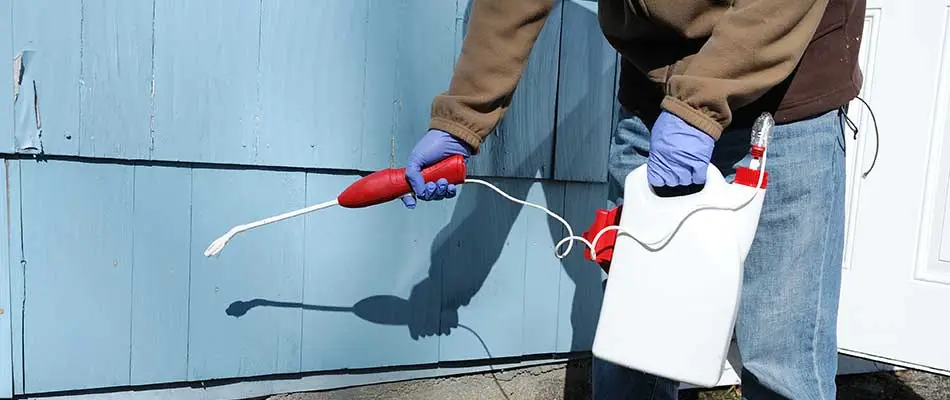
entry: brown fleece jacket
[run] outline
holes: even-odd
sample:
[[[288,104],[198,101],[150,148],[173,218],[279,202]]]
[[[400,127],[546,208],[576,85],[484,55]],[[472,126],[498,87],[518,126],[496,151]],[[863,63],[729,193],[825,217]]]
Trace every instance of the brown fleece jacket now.
[[[599,0],[599,18],[604,34],[629,62],[652,80],[666,88],[661,107],[717,139],[732,120],[733,111],[751,103],[788,77],[795,69],[813,37],[828,4],[828,0]],[[532,48],[554,4],[554,0],[474,0],[468,31],[448,90],[433,100],[430,128],[448,132],[471,145],[476,152],[507,110]]]

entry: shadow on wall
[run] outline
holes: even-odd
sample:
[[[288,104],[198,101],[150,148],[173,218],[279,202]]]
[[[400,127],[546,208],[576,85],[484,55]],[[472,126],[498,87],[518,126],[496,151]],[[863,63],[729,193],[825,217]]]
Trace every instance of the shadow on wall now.
[[[324,312],[349,312],[362,319],[377,324],[407,326],[412,339],[436,335],[448,335],[456,328],[466,329],[478,336],[473,330],[459,323],[458,310],[467,305],[480,290],[505,247],[511,230],[523,207],[499,196],[488,188],[473,187],[462,191],[456,199],[452,219],[436,236],[431,249],[428,276],[414,286],[408,299],[387,295],[379,295],[368,297],[350,306],[333,306],[280,302],[261,299],[234,302],[225,310],[228,315],[239,318],[255,307],[282,307]],[[587,352],[592,343],[602,295],[602,275],[598,266],[585,260],[582,255],[583,248],[576,243],[572,254],[561,261],[562,267],[575,286],[570,317],[572,332],[570,351]],[[565,182],[542,181],[541,186],[549,204],[564,204],[563,210],[556,210],[577,230],[584,230],[592,220],[594,209],[605,207],[608,199],[595,196],[565,196]],[[560,135],[587,135],[589,141],[608,140],[609,132],[597,132],[588,128],[590,116],[585,116],[582,107],[571,110],[559,110]],[[549,164],[556,132],[548,132],[540,140],[534,135],[534,147],[525,152],[512,171],[525,171],[533,166]],[[491,178],[493,183],[516,198],[524,199],[535,181]],[[586,7],[567,0],[562,3],[565,12],[581,12],[589,16],[592,24],[597,24],[596,14]],[[566,235],[563,225],[548,217],[549,234],[555,243]],[[610,69],[597,76],[578,77],[592,82],[581,87],[596,88],[601,80],[614,78],[614,71]],[[512,135],[511,141],[518,137],[518,132],[497,131],[490,140],[504,141],[503,135]],[[586,93],[583,99],[574,104],[581,104],[603,93]],[[585,199],[586,204],[571,203],[572,199]],[[607,160],[597,159],[584,162],[603,163]],[[471,7],[470,1],[465,16],[467,21]],[[544,171],[527,171],[530,176]],[[541,212],[531,209],[525,212]],[[492,353],[485,347],[490,358]]]
[[[230,316],[240,318],[252,309],[258,307],[292,308],[311,311],[338,312],[350,313],[368,322],[382,325],[411,326],[414,312],[414,308],[410,305],[408,300],[392,295],[376,295],[360,300],[351,307],[314,305],[294,302],[282,302],[263,299],[255,299],[248,301],[236,301],[229,305],[225,312]],[[472,328],[456,323],[457,327],[466,329],[478,339],[491,359],[491,352],[480,336]]]
[[[382,325],[403,325],[407,326],[411,324],[413,310],[407,300],[397,296],[387,295],[376,295],[364,299],[349,307],[338,306],[311,305],[302,303],[273,301],[264,299],[255,299],[248,301],[235,301],[225,311],[227,315],[240,318],[252,309],[259,307],[293,308],[311,311],[336,312],[352,313],[356,316],[366,321]]]

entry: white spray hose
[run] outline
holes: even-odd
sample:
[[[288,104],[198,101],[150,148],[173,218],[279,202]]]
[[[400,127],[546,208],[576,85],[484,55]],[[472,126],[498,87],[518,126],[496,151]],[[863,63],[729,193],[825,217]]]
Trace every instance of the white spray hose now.
[[[554,247],[556,257],[562,259],[568,255],[573,248],[573,241],[580,241],[590,249],[592,259],[596,259],[596,245],[604,233],[613,230],[632,238],[645,247],[655,250],[665,246],[679,230],[685,220],[695,213],[704,210],[719,210],[736,211],[751,203],[760,194],[766,173],[767,143],[774,121],[768,113],[763,113],[753,126],[752,133],[753,158],[749,169],[758,171],[758,181],[748,199],[736,204],[701,204],[685,215],[670,232],[654,240],[639,238],[618,225],[607,226],[597,233],[592,241],[576,235],[568,222],[561,216],[540,205],[517,199],[490,183],[479,179],[464,179],[463,183],[472,183],[486,186],[512,202],[541,210],[561,223],[568,230],[568,236],[560,240]],[[205,256],[215,256],[220,253],[228,241],[238,233],[255,228],[340,204],[339,199],[330,201],[245,224],[236,226],[220,237],[213,241],[205,251]],[[557,252],[566,242],[568,246],[564,252]],[[756,151],[761,151],[761,164],[756,157]],[[710,164],[708,168],[716,168]]]
[[[645,247],[656,250],[663,247],[678,231],[687,218],[698,211],[707,210],[739,210],[753,201],[759,194],[761,190],[754,190],[749,198],[737,204],[707,204],[699,205],[684,216],[672,231],[655,240],[646,240],[637,237],[630,232],[617,225],[611,225],[604,228],[597,233],[592,241],[575,235],[571,225],[561,216],[540,205],[515,198],[489,182],[478,179],[465,179],[464,182],[486,186],[512,202],[541,210],[562,224],[568,230],[568,235],[560,240],[554,247],[555,256],[562,259],[568,255],[573,248],[573,241],[579,241],[585,244],[591,252],[591,258],[596,260],[596,245],[604,233],[613,230],[632,238]],[[265,225],[333,206],[339,203],[335,200],[326,202],[249,223],[236,226],[223,235],[212,242],[204,252],[205,256],[214,256],[221,252],[229,240],[239,233]],[[760,171],[755,189],[761,189],[766,171],[767,150],[762,155],[761,164],[756,167],[754,159],[752,168]],[[568,246],[563,252],[557,252],[566,242]]]
[[[689,212],[676,226],[672,231],[656,240],[646,240],[637,237],[618,225],[607,226],[598,232],[592,241],[575,235],[571,225],[562,217],[550,210],[540,205],[515,198],[489,182],[478,179],[465,179],[464,182],[486,186],[512,202],[541,210],[559,222],[566,228],[568,235],[560,240],[554,247],[555,256],[562,260],[573,250],[573,241],[579,241],[583,243],[590,249],[592,258],[596,260],[596,245],[604,233],[615,229],[621,234],[631,237],[645,247],[653,249],[661,248],[674,236],[687,218],[696,212],[709,209],[722,210],[738,210],[753,201],[760,191],[755,189],[750,197],[736,205],[720,204],[706,204],[698,206]],[[212,242],[204,252],[204,256],[214,256],[221,252],[230,239],[239,233],[262,226],[337,205],[337,200],[332,200],[327,202],[314,205],[297,210],[287,212],[260,220],[236,226]],[[765,171],[767,151],[763,155],[759,171]],[[765,174],[760,172],[756,189],[761,188]],[[557,252],[566,242],[568,247],[562,252]]]
[[[574,241],[579,241],[585,244],[591,252],[591,258],[596,260],[596,245],[604,233],[613,230],[632,238],[645,247],[653,249],[661,248],[673,238],[687,218],[698,211],[707,210],[721,210],[736,211],[751,203],[760,194],[765,175],[767,156],[767,149],[762,156],[761,163],[758,167],[759,173],[757,183],[750,197],[736,204],[703,204],[696,207],[684,216],[672,231],[655,240],[646,240],[637,237],[630,232],[618,225],[611,225],[604,228],[597,233],[592,242],[580,236],[576,236],[571,226],[565,219],[554,212],[540,205],[526,201],[517,199],[490,183],[479,179],[465,179],[465,183],[472,183],[486,186],[512,202],[541,210],[562,224],[568,232],[568,236],[561,239],[554,247],[556,257],[563,260],[572,250]],[[562,252],[557,251],[567,242],[567,248]],[[712,164],[708,168],[716,168]]]

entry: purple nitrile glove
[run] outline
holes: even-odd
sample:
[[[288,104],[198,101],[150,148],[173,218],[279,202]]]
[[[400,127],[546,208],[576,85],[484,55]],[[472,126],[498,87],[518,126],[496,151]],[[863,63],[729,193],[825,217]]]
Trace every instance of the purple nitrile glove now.
[[[651,186],[659,187],[666,186],[683,186],[693,184],[704,184],[708,167],[715,142],[713,138],[704,132],[695,128],[672,113],[663,111],[656,121],[651,131],[650,148],[647,167],[648,181]]]
[[[467,160],[471,153],[469,146],[465,143],[446,132],[438,130],[429,130],[425,136],[417,143],[409,155],[406,167],[406,177],[412,189],[414,196],[410,195],[400,197],[406,207],[411,209],[416,207],[416,198],[424,200],[440,200],[454,197],[456,193],[456,186],[449,183],[443,178],[435,182],[425,182],[421,173],[422,169],[453,155],[460,154]]]

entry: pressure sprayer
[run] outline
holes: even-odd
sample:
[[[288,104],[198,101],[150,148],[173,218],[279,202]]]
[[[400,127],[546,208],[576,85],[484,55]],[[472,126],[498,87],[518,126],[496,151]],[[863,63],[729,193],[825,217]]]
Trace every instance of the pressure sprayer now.
[[[737,167],[734,183],[728,184],[718,169],[710,165],[704,187],[698,193],[674,197],[659,197],[648,182],[646,164],[632,171],[625,179],[624,204],[610,210],[597,210],[594,221],[582,237],[575,236],[572,227],[562,217],[539,205],[516,199],[486,181],[467,178],[463,156],[455,155],[422,170],[425,182],[443,178],[453,184],[473,183],[486,186],[512,202],[541,210],[564,225],[569,235],[555,245],[555,256],[562,259],[569,254],[575,240],[586,244],[586,258],[599,264],[609,275],[592,350],[595,356],[619,365],[686,383],[707,387],[717,385],[723,371],[737,313],[742,281],[743,265],[756,231],[768,180],[766,168],[768,138],[775,121],[765,112],[754,123],[751,139],[751,161],[748,167]],[[333,200],[235,227],[211,243],[204,253],[207,257],[219,254],[232,237],[244,231],[333,206],[360,208],[388,202],[412,193],[403,168],[390,168],[371,173],[350,185]],[[566,243],[564,252],[557,251]]]
[[[752,128],[750,165],[737,167],[733,184],[727,183],[717,167],[709,165],[705,186],[696,194],[666,198],[657,196],[648,181],[646,165],[633,170],[625,179],[623,205],[610,210],[598,210],[594,223],[584,235],[591,243],[586,256],[609,272],[592,352],[597,357],[619,365],[682,382],[705,387],[715,386],[720,380],[733,334],[741,290],[744,264],[755,235],[768,181],[766,168],[768,138],[774,123],[769,114],[762,114]]]

